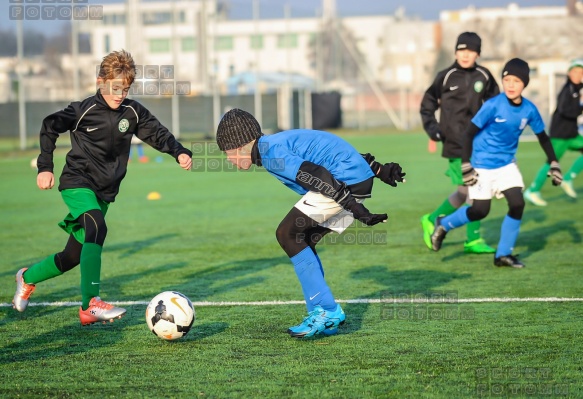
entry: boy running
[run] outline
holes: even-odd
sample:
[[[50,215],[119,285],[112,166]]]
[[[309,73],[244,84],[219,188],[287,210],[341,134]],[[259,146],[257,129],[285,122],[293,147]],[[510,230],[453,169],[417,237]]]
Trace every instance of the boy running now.
[[[450,214],[466,203],[468,190],[463,184],[460,161],[465,129],[485,101],[499,93],[499,88],[489,70],[476,63],[481,51],[481,39],[475,32],[464,32],[458,37],[455,49],[456,60],[452,66],[438,73],[432,85],[427,89],[422,100],[420,111],[424,128],[431,140],[443,142],[442,157],[447,158],[449,163],[447,174],[457,189],[431,213],[424,215],[421,219],[424,241],[428,248],[432,248],[430,236],[433,232],[437,217]],[[466,253],[493,253],[494,249],[487,245],[480,235],[480,221],[475,221],[467,225],[467,239],[463,246]],[[435,115],[440,108],[440,121],[438,122]]]
[[[567,81],[558,95],[557,107],[552,117],[550,129],[550,138],[558,160],[568,151],[577,151],[582,153],[575,161],[571,167],[566,173],[561,186],[569,197],[576,198],[577,194],[573,186],[573,180],[583,169],[583,137],[578,131],[578,125],[583,125],[583,59],[576,59],[570,63]],[[540,193],[546,179],[550,166],[546,163],[540,169],[531,185],[524,193],[525,199],[537,206],[546,206],[547,202],[542,197]]]
[[[502,222],[500,238],[494,260],[494,266],[521,268],[526,266],[512,254],[518,236],[525,203],[522,194],[524,183],[515,158],[520,136],[525,127],[529,125],[535,133],[548,159],[550,166],[549,174],[554,185],[560,185],[562,181],[561,171],[549,138],[544,131],[544,123],[535,105],[522,96],[522,92],[529,82],[529,66],[525,61],[516,58],[507,62],[502,73],[502,84],[504,92],[486,102],[472,120],[467,130],[462,155],[462,170],[464,183],[469,187],[469,196],[473,203],[470,207],[463,207],[447,217],[438,217],[434,232],[431,237],[433,251],[439,251],[447,232],[453,229],[486,217],[489,213],[492,196],[505,197],[508,204],[508,213]]]
[[[70,236],[63,251],[49,256],[40,262],[16,272],[16,292],[13,299],[13,307],[20,312],[25,311],[37,284],[65,273],[80,264],[82,306],[78,309],[81,325],[110,321],[123,316],[127,310],[102,301],[99,296],[100,287],[101,255],[107,232],[105,217],[110,205],[114,201],[126,172],[132,137],[136,136],[159,151],[173,156],[184,170],[190,169],[192,153],[175,140],[174,136],[140,103],[126,98],[136,72],[134,60],[128,52],[122,50],[105,56],[100,66],[97,81],[98,89],[96,94],[81,101],[71,103],[68,107],[45,118],[40,131],[40,154],[37,161],[38,172],[37,185],[43,191],[54,187],[53,154],[59,134],[70,131],[72,149],[67,154],[58,189],[70,212],[59,225]]]
[[[226,152],[227,159],[239,169],[247,170],[254,164],[264,168],[285,185],[302,196],[281,222],[276,231],[276,237],[280,245],[289,257],[302,287],[308,313],[302,322],[287,329],[291,337],[310,337],[317,334],[329,335],[337,333],[337,327],[345,321],[344,311],[334,298],[324,279],[322,264],[315,248],[323,236],[333,231],[341,234],[356,219],[367,225],[372,226],[387,220],[387,214],[373,214],[361,203],[371,196],[374,175],[393,187],[403,180],[404,174],[397,163],[381,165],[369,154],[362,156],[347,142],[331,133],[306,129],[290,130],[267,136],[263,135],[259,123],[251,114],[239,109],[231,109],[223,117],[218,127],[216,138],[219,149]]]

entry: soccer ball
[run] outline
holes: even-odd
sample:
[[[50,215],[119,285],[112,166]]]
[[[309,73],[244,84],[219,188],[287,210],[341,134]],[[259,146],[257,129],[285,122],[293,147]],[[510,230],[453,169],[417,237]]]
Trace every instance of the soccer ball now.
[[[36,157],[34,158],[30,161],[30,165],[33,169],[37,170],[37,159]]]
[[[157,295],[151,300],[146,309],[146,321],[149,328],[157,337],[166,340],[174,340],[185,336],[189,331],[195,319],[195,310],[190,300],[185,295],[175,291],[166,291]]]

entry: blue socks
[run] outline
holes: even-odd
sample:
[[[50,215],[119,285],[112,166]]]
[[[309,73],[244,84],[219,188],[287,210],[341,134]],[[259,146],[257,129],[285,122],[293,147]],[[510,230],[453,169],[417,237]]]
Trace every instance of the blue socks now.
[[[309,246],[290,259],[293,264],[297,276],[300,282],[308,311],[309,313],[315,306],[320,305],[324,310],[331,311],[336,311],[337,305],[331,292],[324,279],[323,272],[321,268],[321,262]]]
[[[320,270],[323,277],[324,277],[324,272],[322,263],[318,255],[319,254],[314,254],[316,258],[319,265]]]
[[[496,257],[506,256],[512,254],[519,232],[520,228],[521,220],[517,220],[510,217],[507,214],[502,223],[500,240],[497,249],[496,253]]]
[[[502,223],[500,238],[495,257],[506,256],[512,254],[519,233],[521,222],[521,220],[514,219],[507,215],[506,215]],[[467,216],[467,208],[469,207],[465,206],[460,208],[452,214],[441,219],[441,225],[448,231],[466,224],[470,222]]]
[[[466,224],[470,222],[467,216],[467,212],[468,206],[462,206],[457,210],[453,213],[441,219],[441,224],[445,229],[448,233],[451,229],[459,227]]]

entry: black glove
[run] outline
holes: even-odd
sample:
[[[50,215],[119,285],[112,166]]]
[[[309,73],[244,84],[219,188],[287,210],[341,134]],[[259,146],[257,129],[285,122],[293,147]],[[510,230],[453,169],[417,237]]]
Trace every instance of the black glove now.
[[[353,215],[356,219],[369,226],[372,226],[385,221],[389,218],[387,214],[372,214],[362,203],[355,202],[351,206],[349,210],[353,213]]]
[[[442,137],[441,132],[437,131],[439,132],[437,132],[433,134],[430,133],[429,135],[432,141],[438,142],[442,141]]]
[[[401,166],[397,163],[387,163],[383,165],[375,161],[375,158],[372,154],[368,153],[366,154],[361,154],[364,158],[371,168],[376,177],[385,183],[393,187],[397,187],[397,182],[403,182],[406,174],[402,172]]]
[[[550,169],[547,175],[547,176],[551,177],[552,181],[553,186],[558,186],[562,183],[563,179],[559,163],[556,161],[552,161],[550,165]]]
[[[464,162],[461,167],[464,186],[472,186],[476,184],[478,180],[479,175],[478,174],[469,162]]]
[[[374,167],[380,165],[378,162],[375,162],[375,158],[372,154],[368,153],[364,154],[361,154],[361,155],[369,165],[375,174],[376,174],[376,171]]]
[[[397,187],[397,182],[403,182],[406,174],[402,172],[401,166],[397,163],[386,163],[383,165],[381,165],[379,170],[376,175],[380,180],[389,185],[393,187]]]

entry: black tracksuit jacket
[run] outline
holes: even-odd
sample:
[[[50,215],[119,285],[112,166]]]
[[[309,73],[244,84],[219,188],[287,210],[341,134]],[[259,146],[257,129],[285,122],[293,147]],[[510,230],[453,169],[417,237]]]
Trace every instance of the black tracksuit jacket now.
[[[567,77],[567,81],[559,93],[557,101],[557,107],[552,117],[550,128],[550,137],[554,138],[569,139],[577,137],[578,133],[577,118],[583,111],[583,105],[581,105],[581,91],[583,88],[583,84],[574,84]]]
[[[66,163],[60,177],[59,191],[75,188],[88,188],[95,192],[96,196],[105,202],[113,202],[119,191],[119,186],[126,173],[132,136],[135,135],[146,143],[159,151],[173,156],[176,160],[180,154],[192,155],[191,151],[183,147],[174,137],[146,108],[136,101],[125,98],[118,109],[111,109],[99,92],[81,101],[71,103],[64,109],[48,116],[43,121],[40,133],[40,144],[41,152],[37,161],[38,172],[53,171],[53,153],[58,135],[70,131],[71,148],[66,157]]]
[[[442,156],[446,158],[462,158],[463,135],[470,124],[472,118],[477,113],[484,101],[499,94],[499,87],[488,69],[476,64],[473,68],[462,69],[455,61],[452,66],[439,72],[431,86],[426,91],[421,103],[420,111],[424,129],[432,140],[443,141]],[[440,108],[440,120],[438,123],[435,113]]]

